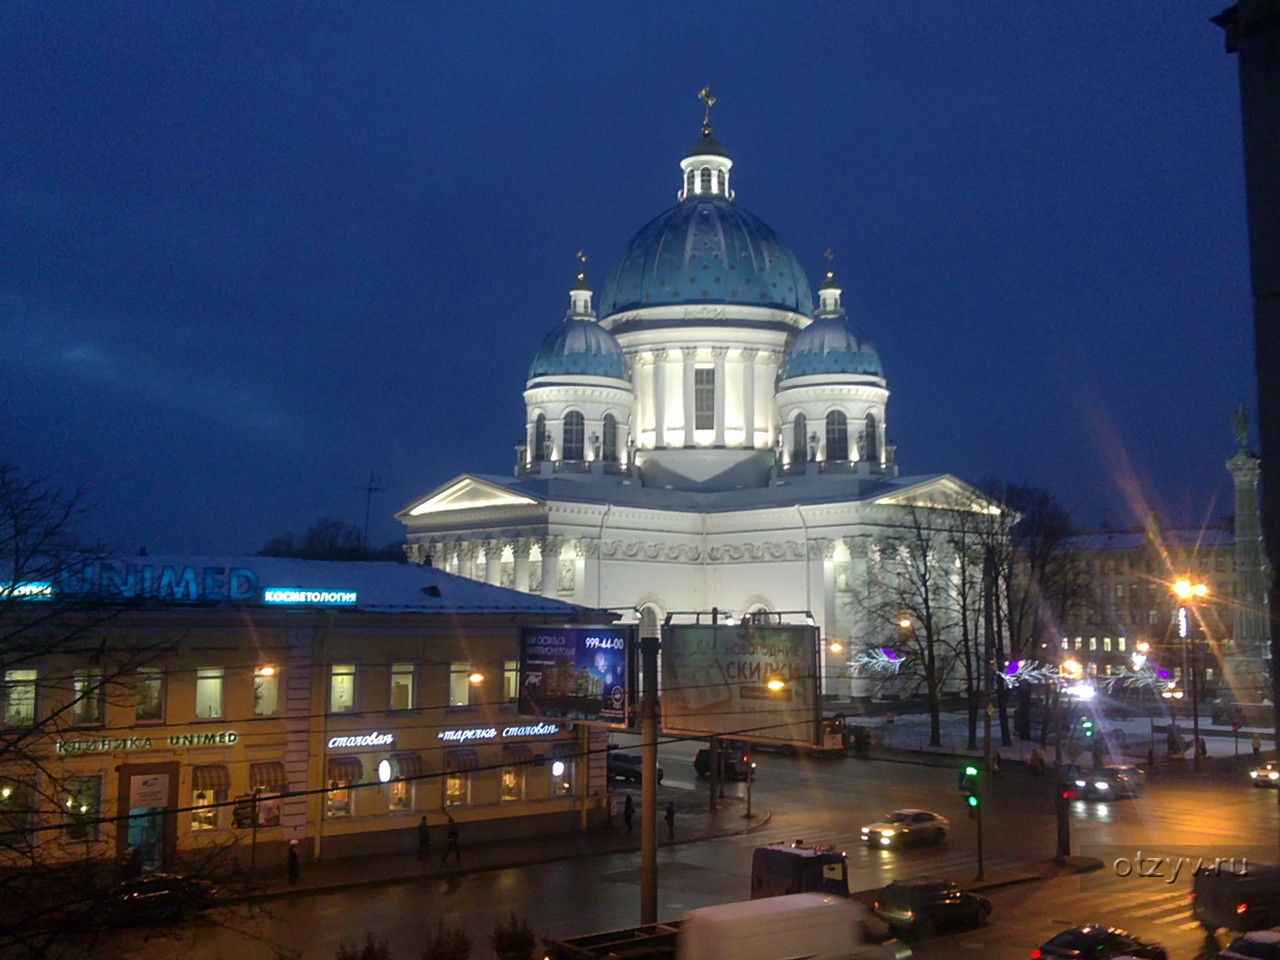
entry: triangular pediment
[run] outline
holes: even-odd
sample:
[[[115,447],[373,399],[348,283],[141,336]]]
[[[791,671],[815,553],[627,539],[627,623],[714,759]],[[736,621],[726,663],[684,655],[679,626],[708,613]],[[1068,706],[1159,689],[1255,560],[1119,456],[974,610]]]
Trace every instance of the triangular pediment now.
[[[537,505],[540,501],[480,478],[464,475],[442,486],[398,514],[401,519],[439,513],[468,510]]]
[[[916,483],[907,483],[900,489],[888,494],[877,497],[873,502],[878,505],[911,506],[928,509],[964,510],[998,516],[1005,511],[1000,504],[973,487],[950,475],[941,475],[924,479]]]

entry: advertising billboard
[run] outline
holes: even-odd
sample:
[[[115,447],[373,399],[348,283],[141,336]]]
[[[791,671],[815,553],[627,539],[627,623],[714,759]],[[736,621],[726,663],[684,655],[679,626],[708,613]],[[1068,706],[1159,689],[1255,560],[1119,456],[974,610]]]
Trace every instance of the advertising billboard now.
[[[587,627],[522,627],[518,709],[522,715],[624,726],[628,723],[627,658],[632,626],[609,626]]]
[[[671,624],[663,628],[660,673],[661,725],[663,732],[702,737],[714,735],[764,742],[809,745],[816,743],[817,672],[816,667],[817,631],[813,626]]]

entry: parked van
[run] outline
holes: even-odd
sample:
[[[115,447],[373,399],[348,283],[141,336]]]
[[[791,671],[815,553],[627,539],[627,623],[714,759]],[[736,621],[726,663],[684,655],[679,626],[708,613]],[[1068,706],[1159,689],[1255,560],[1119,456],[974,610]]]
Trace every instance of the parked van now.
[[[864,905],[844,897],[807,893],[705,907],[687,912],[679,926],[676,960],[787,960],[791,958],[840,958],[844,960],[902,960],[911,956],[911,950],[899,942],[872,943],[875,920]]]
[[[846,856],[832,847],[820,847],[806,844],[799,840],[792,843],[779,843],[756,848],[753,855],[750,897],[756,899],[809,892],[848,896],[848,874]]]
[[[1270,928],[1280,923],[1280,866],[1239,860],[1224,861],[1218,866],[1201,868],[1194,874],[1192,900],[1193,915],[1208,932],[1220,928],[1241,932]]]

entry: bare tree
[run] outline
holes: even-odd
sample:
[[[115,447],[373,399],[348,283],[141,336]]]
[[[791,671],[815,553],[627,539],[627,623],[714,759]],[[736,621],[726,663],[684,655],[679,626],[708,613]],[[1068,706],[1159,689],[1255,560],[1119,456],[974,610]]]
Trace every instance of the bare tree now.
[[[301,559],[348,561],[366,559],[363,536],[359,529],[338,519],[322,518],[312,523],[299,538],[289,531],[269,539],[258,552],[259,556],[286,557]]]

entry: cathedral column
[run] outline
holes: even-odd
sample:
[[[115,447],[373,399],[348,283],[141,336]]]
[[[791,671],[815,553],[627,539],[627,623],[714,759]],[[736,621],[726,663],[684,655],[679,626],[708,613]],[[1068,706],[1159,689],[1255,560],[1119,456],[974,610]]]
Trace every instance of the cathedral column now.
[[[665,425],[666,363],[668,352],[666,348],[660,348],[653,351],[651,355],[653,359],[653,394],[655,437],[654,444],[655,448],[662,448],[666,447]]]
[[[486,583],[497,586],[501,586],[501,564],[504,542],[500,540],[485,541],[484,547],[486,562]]]
[[[541,555],[542,572],[540,588],[541,597],[556,598],[558,591],[558,576],[559,560],[562,544],[560,537],[544,537],[539,540]]]
[[[725,445],[725,428],[726,410],[724,382],[725,374],[725,361],[728,351],[728,347],[715,347],[712,352],[714,361],[714,445],[722,449]]]
[[[475,559],[479,549],[479,544],[475,542],[458,543],[458,557],[459,575],[471,579],[475,579]]]
[[[530,538],[519,538],[513,542],[513,589],[523,592],[528,592],[530,587],[529,566],[529,558],[532,544]]]
[[[751,449],[755,447],[754,433],[755,429],[754,421],[755,405],[755,365],[758,348],[747,348],[742,350],[743,374],[743,404],[744,448]]]
[[[695,447],[695,360],[698,352],[696,347],[682,347],[681,351],[683,363],[684,447]]]

